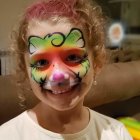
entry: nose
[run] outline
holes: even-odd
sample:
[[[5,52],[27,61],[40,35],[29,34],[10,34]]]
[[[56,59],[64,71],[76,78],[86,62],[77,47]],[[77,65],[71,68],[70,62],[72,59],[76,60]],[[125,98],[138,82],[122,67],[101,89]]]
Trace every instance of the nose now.
[[[64,90],[69,88],[70,86],[70,77],[67,73],[60,71],[55,71],[52,75],[52,77],[50,83],[51,89],[55,91],[60,90],[61,87],[61,91],[63,88]]]
[[[57,63],[59,62],[55,63],[54,63],[52,71],[50,78],[50,83],[51,89],[55,91],[59,91],[61,88],[61,90],[65,90],[69,88],[70,86],[70,76],[66,67],[61,63]]]
[[[69,79],[69,75],[67,73],[59,71],[55,71],[53,75],[52,76],[52,80],[54,81],[61,82]]]
[[[70,88],[70,75],[68,70],[64,64],[59,61],[55,61],[55,63],[53,63],[52,67],[52,71],[49,79],[50,79],[49,81],[51,89],[51,90],[55,91],[59,91],[61,88],[61,90],[65,90]]]
[[[64,73],[56,72],[58,73],[54,73],[53,77],[53,81],[61,81],[65,79]]]
[[[57,60],[54,61],[54,63],[52,63],[52,70],[50,78],[51,81],[58,82],[64,82],[64,81],[69,79],[69,76],[68,71],[66,67],[63,63],[63,62],[57,59]]]

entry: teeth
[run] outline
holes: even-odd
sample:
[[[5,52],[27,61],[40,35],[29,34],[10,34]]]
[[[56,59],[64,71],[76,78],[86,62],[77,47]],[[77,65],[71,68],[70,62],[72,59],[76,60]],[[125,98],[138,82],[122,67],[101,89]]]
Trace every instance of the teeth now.
[[[52,91],[53,94],[59,94],[64,93],[70,90],[70,89],[71,88],[60,91]]]

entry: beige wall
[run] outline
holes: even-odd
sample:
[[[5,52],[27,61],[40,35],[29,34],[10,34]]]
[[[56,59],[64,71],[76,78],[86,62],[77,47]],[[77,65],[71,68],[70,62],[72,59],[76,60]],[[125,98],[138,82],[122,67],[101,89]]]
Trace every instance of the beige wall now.
[[[36,1],[34,0],[0,0],[0,49],[3,48],[7,48],[8,46],[8,38],[11,31],[14,25],[15,25],[19,18],[19,14],[20,16],[23,10],[27,5],[33,1]]]
[[[134,1],[126,2],[122,3],[122,5],[121,18],[126,22],[128,22],[126,23],[130,26],[140,26],[140,0],[132,0]]]

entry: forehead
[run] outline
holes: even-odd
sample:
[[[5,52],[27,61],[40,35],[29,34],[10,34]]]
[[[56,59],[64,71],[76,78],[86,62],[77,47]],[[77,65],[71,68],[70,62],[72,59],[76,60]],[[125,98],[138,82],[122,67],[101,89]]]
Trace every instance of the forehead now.
[[[72,27],[74,27],[70,22],[66,21],[65,22],[63,21],[55,23],[53,23],[50,21],[45,21],[34,20],[30,21],[28,26],[27,39],[30,36],[34,36],[43,37],[50,33],[59,32],[63,33],[64,34],[68,34]]]

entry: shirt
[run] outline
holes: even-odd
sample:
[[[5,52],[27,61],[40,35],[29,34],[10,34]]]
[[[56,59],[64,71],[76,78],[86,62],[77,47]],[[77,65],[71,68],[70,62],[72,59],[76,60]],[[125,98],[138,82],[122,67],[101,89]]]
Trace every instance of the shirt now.
[[[3,140],[132,140],[131,136],[129,134],[122,123],[112,118],[106,116],[102,114],[96,112],[90,109],[89,108],[90,116],[90,120],[87,126],[82,131],[72,134],[61,134],[50,131],[45,129],[38,124],[33,121],[28,114],[27,111],[24,112],[18,116],[7,122],[0,127],[0,139]]]

